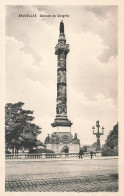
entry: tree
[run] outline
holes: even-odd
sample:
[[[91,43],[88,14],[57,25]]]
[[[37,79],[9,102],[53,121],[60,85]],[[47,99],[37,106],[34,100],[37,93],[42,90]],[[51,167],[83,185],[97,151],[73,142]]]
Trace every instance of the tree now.
[[[14,104],[10,103],[7,103],[5,107],[5,134],[6,150],[8,150],[8,148],[12,149],[12,153],[18,153],[18,150],[22,148],[27,149],[30,151],[34,148],[32,147],[36,147],[38,143],[37,137],[41,132],[40,130],[41,128],[33,123],[32,122],[34,119],[33,115],[32,117],[33,111],[27,110],[23,110],[22,107],[25,104],[21,102],[19,102]]]
[[[102,148],[102,154],[105,155],[118,155],[118,122],[113,128],[113,130],[110,130],[110,131],[105,142],[105,143]]]
[[[118,146],[118,124],[117,124],[112,128],[114,129],[110,131],[108,136],[107,137],[106,141],[105,142],[106,145],[111,149],[117,148]]]

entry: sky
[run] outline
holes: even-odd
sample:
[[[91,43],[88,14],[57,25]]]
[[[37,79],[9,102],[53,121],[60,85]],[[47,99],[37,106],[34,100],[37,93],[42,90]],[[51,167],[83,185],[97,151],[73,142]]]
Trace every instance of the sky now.
[[[58,42],[60,21],[63,20],[65,28],[66,43],[70,45],[70,51],[67,57],[67,111],[68,117],[73,124],[71,130],[72,134],[77,133],[82,145],[96,143],[96,139],[92,132],[92,126],[96,126],[96,121],[100,120],[100,125],[105,127],[104,136],[101,136],[101,142],[103,145],[109,132],[118,121],[118,72],[117,57],[118,53],[117,40],[118,29],[117,12],[117,6],[34,6],[6,6],[6,66],[5,70],[6,74],[6,103],[16,103],[20,101],[25,103],[24,109],[29,109],[34,111],[35,123],[42,128],[42,132],[38,138],[43,142],[48,133],[50,134],[55,130],[50,126],[54,121],[56,114],[57,80],[57,57],[55,54],[55,47]],[[36,14],[38,17],[19,17],[19,14]],[[39,17],[40,14],[51,15],[56,15],[56,17]],[[67,15],[70,17],[62,17],[59,15]]]

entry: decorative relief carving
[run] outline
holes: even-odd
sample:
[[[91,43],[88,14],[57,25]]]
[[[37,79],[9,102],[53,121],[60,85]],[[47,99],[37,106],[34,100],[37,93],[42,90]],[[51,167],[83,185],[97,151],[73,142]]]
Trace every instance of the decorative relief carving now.
[[[62,53],[58,55],[58,67],[61,68],[66,68],[66,55],[63,53]]]
[[[71,138],[67,135],[63,135],[62,137],[61,135],[60,142],[65,143],[70,143],[71,142]]]
[[[60,104],[60,103],[63,104],[61,103],[65,104],[67,100],[66,97],[58,97],[57,99],[57,103]]]
[[[65,115],[67,114],[66,97],[66,58],[67,54],[69,51],[69,44],[66,44],[66,39],[64,33],[64,25],[62,21],[60,24],[60,33],[58,41],[58,43],[55,48],[55,53],[58,57],[58,61],[57,84],[57,98],[56,113],[58,114]]]
[[[57,97],[66,97],[66,86],[60,85],[58,85],[57,88]]]
[[[52,134],[51,135],[51,143],[57,144],[60,143],[59,139],[56,132]]]
[[[48,135],[45,140],[45,144],[59,144],[60,143],[59,138],[60,137],[58,137],[56,132],[53,133],[53,135],[52,133],[50,137],[48,133]]]
[[[59,62],[58,60],[58,67],[61,68],[66,68],[66,62],[64,60],[60,60]]]
[[[65,134],[60,135],[62,134],[61,133],[53,132],[50,137],[49,133],[48,135],[45,139],[45,142],[43,143],[48,144],[53,144],[66,143],[70,143],[71,142],[73,144],[80,144],[80,140],[77,138],[77,134],[75,132],[74,139],[71,133],[67,134],[69,133]]]
[[[57,114],[66,115],[67,113],[67,111],[66,104],[57,104],[56,111]]]
[[[57,81],[60,83],[66,83],[66,71],[59,70],[58,73]]]

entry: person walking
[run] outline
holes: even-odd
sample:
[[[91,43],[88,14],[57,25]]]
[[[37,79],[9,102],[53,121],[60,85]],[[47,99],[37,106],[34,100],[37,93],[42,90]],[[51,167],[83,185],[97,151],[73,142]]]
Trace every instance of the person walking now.
[[[91,158],[92,160],[93,154],[92,149],[90,152]]]
[[[82,159],[83,154],[83,150],[84,149],[80,148],[79,153],[79,160],[81,158]]]

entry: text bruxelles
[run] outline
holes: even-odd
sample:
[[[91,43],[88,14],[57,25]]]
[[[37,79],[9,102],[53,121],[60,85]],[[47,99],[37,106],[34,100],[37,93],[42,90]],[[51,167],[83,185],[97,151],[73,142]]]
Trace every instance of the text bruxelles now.
[[[60,17],[64,18],[65,17],[69,17],[69,15],[67,14],[64,15],[62,14],[53,15],[55,14],[50,15],[48,14],[49,15],[45,14],[40,14],[39,17],[45,17],[43,18],[49,17],[47,18],[54,17]],[[19,14],[19,17],[37,17],[37,14]]]

